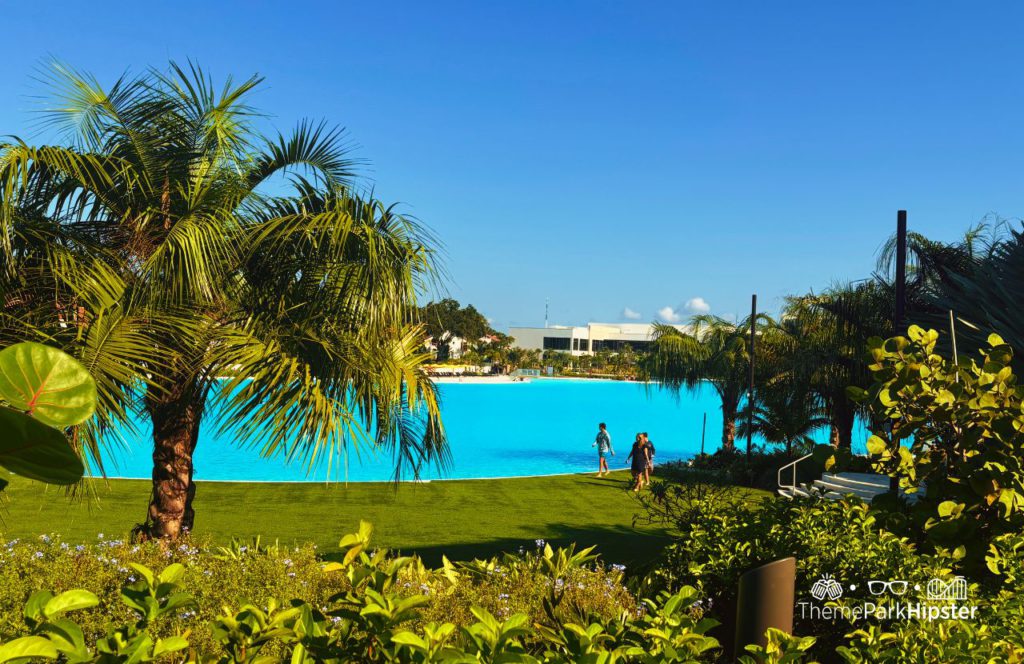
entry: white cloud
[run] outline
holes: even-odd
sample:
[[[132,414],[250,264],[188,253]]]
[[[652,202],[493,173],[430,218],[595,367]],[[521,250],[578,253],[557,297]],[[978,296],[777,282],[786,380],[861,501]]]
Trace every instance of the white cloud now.
[[[709,304],[701,297],[693,297],[685,303],[684,308],[691,313],[702,314],[710,312],[711,308]]]
[[[622,312],[621,316],[625,319],[630,320],[638,320],[642,318],[642,314],[628,307],[625,307]]]
[[[670,306],[666,306],[658,310],[657,315],[663,321],[669,323],[678,323],[681,319],[681,315]]]

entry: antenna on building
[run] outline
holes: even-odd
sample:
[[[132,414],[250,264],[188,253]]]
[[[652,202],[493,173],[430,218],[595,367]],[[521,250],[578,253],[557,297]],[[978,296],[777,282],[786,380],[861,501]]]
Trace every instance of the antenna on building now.
[[[544,325],[545,329],[549,327],[548,320],[549,322],[549,300],[550,299],[546,298],[545,303],[545,321]]]

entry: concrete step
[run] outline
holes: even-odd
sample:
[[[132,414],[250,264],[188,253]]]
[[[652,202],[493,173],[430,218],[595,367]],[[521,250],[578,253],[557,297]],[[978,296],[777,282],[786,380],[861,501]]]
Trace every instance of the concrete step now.
[[[845,472],[836,474],[824,473],[821,479],[832,482],[855,486],[875,489],[888,490],[889,484],[889,480],[888,476],[869,473],[850,473]]]
[[[824,493],[833,493],[839,496],[850,494],[868,500],[870,500],[885,491],[880,488],[869,488],[862,486],[850,485],[839,482],[835,482],[826,480],[815,480],[812,485]]]
[[[803,487],[797,486],[799,487],[781,487],[777,490],[779,495],[786,498],[803,497],[810,497],[811,493]]]

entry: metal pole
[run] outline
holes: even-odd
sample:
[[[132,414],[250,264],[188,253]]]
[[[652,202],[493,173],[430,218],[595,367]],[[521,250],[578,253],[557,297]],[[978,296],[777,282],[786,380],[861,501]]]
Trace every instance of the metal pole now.
[[[906,273],[907,235],[907,214],[905,210],[897,210],[897,239],[894,293],[895,297],[893,317],[894,336],[902,336],[904,329]],[[897,495],[899,487],[897,478],[894,474],[890,479],[890,492]]]
[[[748,410],[747,445],[746,453],[748,466],[751,458],[752,439],[754,392],[755,360],[755,346],[757,306],[757,295],[753,293],[752,298],[750,328],[749,369],[748,400],[747,406]]]
[[[703,415],[702,433],[700,453],[702,457],[704,455],[705,445],[706,428],[707,414],[705,411]]]
[[[766,645],[766,632],[768,628],[776,628],[788,633],[792,633],[795,595],[796,558],[789,557],[763,565],[747,572],[740,577],[738,591],[735,641],[735,656],[743,653],[745,645],[752,644]]]
[[[906,267],[907,245],[907,211],[899,210],[897,214],[897,237],[895,283],[895,299],[893,323],[894,327],[894,334],[898,336],[903,334],[906,298]]]
[[[954,362],[954,366],[958,368],[958,357],[956,337],[954,318],[953,310],[950,310],[949,313],[951,338],[952,342],[952,349]],[[958,382],[958,372],[955,375],[955,382]]]

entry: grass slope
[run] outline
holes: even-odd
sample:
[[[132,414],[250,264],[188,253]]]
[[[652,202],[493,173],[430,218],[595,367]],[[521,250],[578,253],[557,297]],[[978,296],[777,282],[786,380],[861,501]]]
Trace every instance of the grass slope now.
[[[581,546],[597,545],[605,560],[633,565],[650,560],[665,543],[665,533],[654,528],[634,529],[631,521],[638,507],[627,487],[628,473],[616,472],[609,479],[583,475],[493,480],[453,481],[396,485],[384,483],[321,484],[242,483],[198,482],[195,536],[223,543],[234,537],[248,539],[258,536],[286,544],[314,541],[325,554],[334,549],[341,535],[356,530],[360,518],[374,523],[376,545],[420,554],[428,563],[437,564],[443,554],[452,559],[467,559],[532,545],[537,538],[564,544],[575,541]],[[93,481],[97,500],[68,500],[61,489],[14,478],[7,490],[0,531],[6,539],[32,537],[44,533],[60,533],[67,542],[94,540],[100,531],[108,537],[125,535],[144,518],[149,495],[149,482],[133,480]]]

